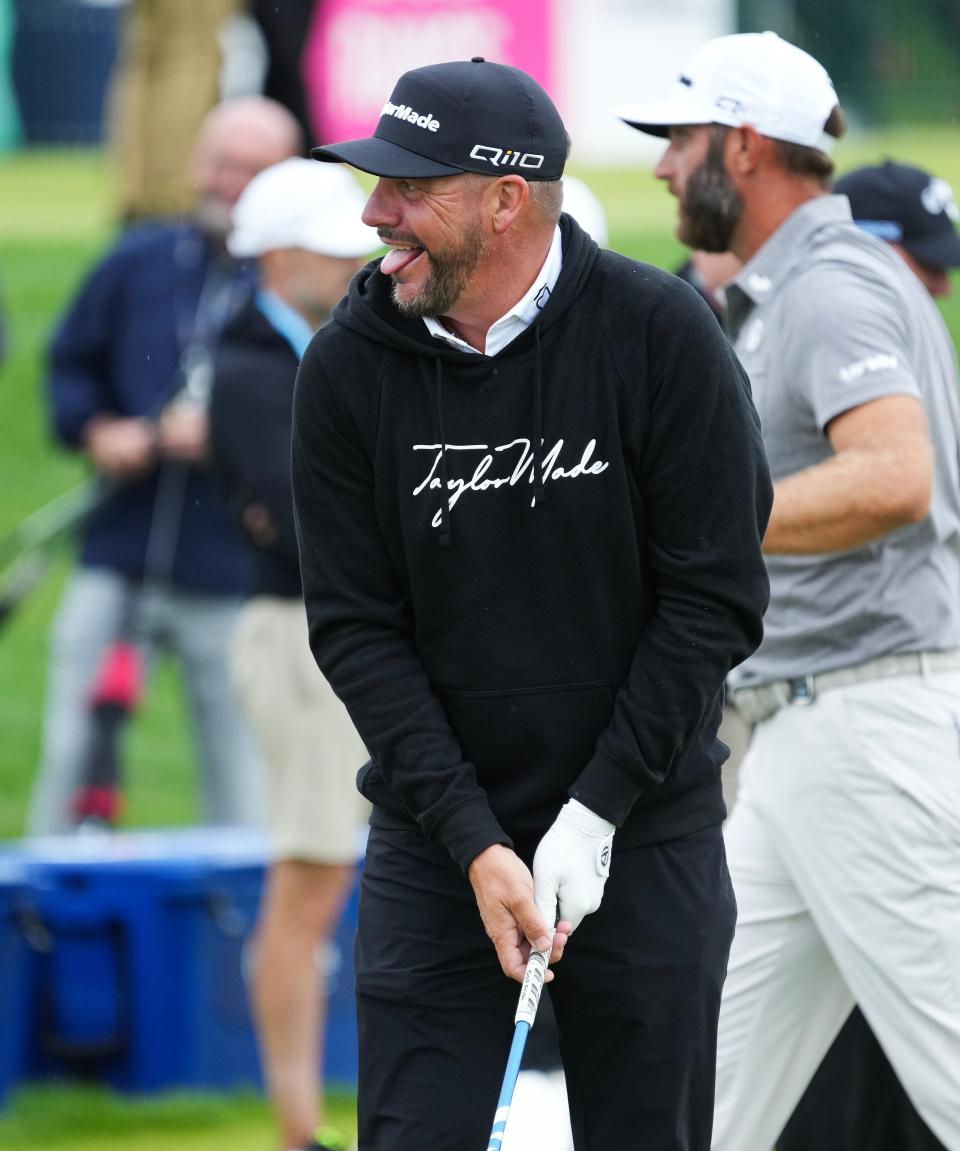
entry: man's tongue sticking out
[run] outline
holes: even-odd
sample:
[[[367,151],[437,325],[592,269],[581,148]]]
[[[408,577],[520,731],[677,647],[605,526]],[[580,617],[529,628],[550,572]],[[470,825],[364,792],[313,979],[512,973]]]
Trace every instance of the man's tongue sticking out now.
[[[424,249],[419,247],[413,248],[392,248],[383,258],[380,265],[380,272],[386,275],[394,274],[411,263],[423,253]]]

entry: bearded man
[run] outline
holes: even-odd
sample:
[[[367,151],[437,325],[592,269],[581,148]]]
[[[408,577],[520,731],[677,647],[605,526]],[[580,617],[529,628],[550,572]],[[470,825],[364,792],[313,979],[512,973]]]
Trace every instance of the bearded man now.
[[[774,504],[764,542],[772,593],[762,645],[731,677],[733,703],[755,728],[725,838],[740,912],[720,1014],[714,1151],[758,1151],[771,1146],[856,1000],[923,1118],[947,1148],[960,1149],[960,763],[956,752],[960,689],[960,441],[955,358],[946,328],[927,292],[894,250],[854,225],[846,197],[829,195],[832,142],[843,132],[843,118],[831,80],[817,60],[770,32],[723,37],[708,43],[691,59],[665,100],[622,111],[627,124],[670,141],[655,171],[679,200],[679,238],[694,247],[733,252],[744,265],[727,289],[727,324],[752,385],[774,481]]]

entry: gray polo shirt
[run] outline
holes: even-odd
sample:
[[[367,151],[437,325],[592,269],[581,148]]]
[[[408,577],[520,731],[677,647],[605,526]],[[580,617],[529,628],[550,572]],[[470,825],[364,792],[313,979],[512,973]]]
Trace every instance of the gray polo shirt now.
[[[892,249],[853,226],[846,196],[822,196],[802,204],[773,234],[727,289],[728,324],[738,354],[750,378],[774,481],[822,461],[834,454],[825,430],[830,421],[847,410],[887,395],[919,396],[926,410],[936,458],[930,514],[920,523],[903,527],[873,543],[852,550],[807,556],[767,556],[772,594],[761,647],[730,678],[734,687],[826,671],[891,653],[960,647],[960,421],[958,417],[956,357],[946,328],[929,294]]]

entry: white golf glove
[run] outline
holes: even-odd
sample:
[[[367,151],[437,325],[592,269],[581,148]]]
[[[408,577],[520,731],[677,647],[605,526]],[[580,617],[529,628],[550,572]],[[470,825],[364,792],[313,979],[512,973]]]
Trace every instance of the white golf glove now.
[[[597,815],[578,801],[571,799],[564,806],[538,846],[534,857],[533,874],[536,903],[549,928],[559,919],[569,921],[574,931],[585,916],[595,911],[600,905],[609,869],[615,825]]]

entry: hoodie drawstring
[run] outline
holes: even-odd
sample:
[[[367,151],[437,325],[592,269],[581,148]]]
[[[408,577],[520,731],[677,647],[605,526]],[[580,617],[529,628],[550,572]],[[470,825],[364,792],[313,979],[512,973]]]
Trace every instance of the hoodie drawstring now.
[[[547,498],[545,488],[546,477],[543,463],[542,408],[542,375],[540,329],[538,323],[533,326],[535,351],[534,372],[534,427],[533,432],[534,480],[534,508],[539,503],[545,503]],[[436,407],[437,427],[440,446],[440,479],[441,489],[439,546],[446,548],[452,547],[451,518],[446,443],[443,421],[442,386],[442,360],[438,355],[435,359],[436,371]]]
[[[442,408],[442,360],[438,356],[435,360],[436,368],[436,399],[438,432],[440,443],[440,454],[441,504],[440,508],[441,522],[441,528],[439,543],[441,547],[450,548],[452,544],[450,526],[450,514],[447,460]]]
[[[542,389],[541,366],[540,328],[539,322],[534,324],[535,361],[534,366],[534,433],[533,442],[535,474],[534,479],[534,487],[535,507],[537,502],[546,502],[545,483],[542,454]]]

